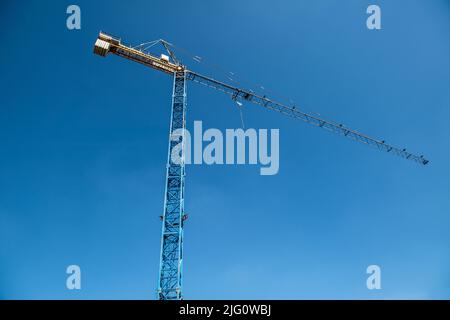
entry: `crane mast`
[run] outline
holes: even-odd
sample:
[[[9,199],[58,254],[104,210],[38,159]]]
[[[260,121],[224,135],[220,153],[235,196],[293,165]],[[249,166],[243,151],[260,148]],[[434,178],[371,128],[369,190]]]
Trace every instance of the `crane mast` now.
[[[157,291],[159,300],[182,300],[183,227],[187,216],[184,211],[185,165],[184,158],[185,138],[184,134],[186,123],[186,82],[189,80],[217,90],[227,94],[235,101],[246,101],[297,119],[378,149],[421,164],[426,165],[429,161],[422,156],[418,156],[403,149],[388,144],[381,140],[370,137],[332,121],[322,119],[318,117],[304,112],[294,106],[288,106],[264,96],[257,95],[252,91],[230,85],[187,69],[175,56],[168,42],[159,40],[166,50],[169,56],[162,55],[158,57],[144,51],[122,44],[119,38],[100,32],[94,46],[94,53],[103,57],[110,53],[144,65],[173,76],[173,88],[166,179],[164,207],[162,219],[162,232],[158,287]],[[174,163],[171,158],[173,148],[181,143],[181,161]]]
[[[158,298],[161,300],[177,300],[182,299],[182,279],[183,245],[183,230],[184,222],[187,217],[184,210],[184,194],[185,164],[184,160],[185,148],[186,102],[186,75],[185,71],[175,71],[174,76],[170,130],[167,165],[164,207],[164,212],[162,218],[162,233],[158,288]],[[173,162],[171,157],[173,150],[179,143],[181,146],[181,161]]]

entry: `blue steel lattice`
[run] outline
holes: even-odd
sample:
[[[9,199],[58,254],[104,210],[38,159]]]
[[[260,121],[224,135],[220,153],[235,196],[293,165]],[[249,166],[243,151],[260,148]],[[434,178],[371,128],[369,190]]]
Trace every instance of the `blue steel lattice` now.
[[[184,71],[174,73],[174,79],[169,144],[168,153],[164,213],[162,219],[162,233],[160,263],[158,285],[158,299],[163,300],[178,300],[182,299],[182,271],[183,249],[183,226],[185,218],[184,207],[184,186],[185,170],[184,155],[185,141],[186,91],[186,73]],[[173,150],[177,145],[181,145],[181,161],[174,161],[171,156]]]

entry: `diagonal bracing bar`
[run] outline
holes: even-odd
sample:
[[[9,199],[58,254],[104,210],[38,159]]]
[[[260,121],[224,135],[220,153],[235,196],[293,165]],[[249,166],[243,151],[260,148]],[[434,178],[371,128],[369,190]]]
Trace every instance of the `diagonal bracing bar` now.
[[[184,190],[185,168],[184,152],[185,144],[186,88],[186,73],[183,71],[174,73],[174,78],[170,130],[167,165],[165,197],[164,206],[164,213],[162,219],[162,232],[160,262],[158,285],[158,299],[163,300],[178,300],[182,299],[182,272],[183,250],[183,226],[185,218],[184,207]],[[181,145],[181,159],[172,159],[172,154],[175,148],[179,148]]]

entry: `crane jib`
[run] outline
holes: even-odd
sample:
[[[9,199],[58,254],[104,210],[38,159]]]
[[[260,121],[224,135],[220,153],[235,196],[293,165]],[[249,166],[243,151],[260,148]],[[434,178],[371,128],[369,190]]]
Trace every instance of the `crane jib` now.
[[[422,156],[418,156],[409,152],[403,148],[398,148],[388,144],[383,140],[375,139],[337,123],[319,118],[310,114],[303,112],[295,107],[284,105],[265,96],[259,96],[249,90],[238,88],[192,71],[188,70],[175,59],[173,53],[168,47],[169,43],[163,40],[160,40],[171,56],[176,63],[172,63],[167,59],[159,58],[150,54],[122,44],[120,39],[111,36],[101,32],[94,46],[94,53],[103,56],[112,53],[145,65],[154,69],[173,75],[179,72],[186,72],[186,79],[199,83],[231,95],[233,100],[242,99],[264,107],[301,120],[313,125],[362,143],[376,147],[380,150],[397,155],[406,159],[414,161],[421,164],[426,165],[429,161]]]
[[[347,128],[341,124],[336,123],[326,120],[317,117],[306,113],[295,107],[283,105],[283,104],[270,99],[265,96],[259,96],[247,90],[240,89],[208,77],[199,74],[192,71],[188,70],[188,80],[219,90],[230,95],[233,100],[240,98],[261,106],[265,108],[279,112],[287,116],[298,119],[331,132],[335,133],[364,144],[375,147],[382,151],[388,152],[423,165],[429,164],[429,161],[422,156],[415,155],[403,149],[389,145],[383,140],[375,139],[351,129]]]

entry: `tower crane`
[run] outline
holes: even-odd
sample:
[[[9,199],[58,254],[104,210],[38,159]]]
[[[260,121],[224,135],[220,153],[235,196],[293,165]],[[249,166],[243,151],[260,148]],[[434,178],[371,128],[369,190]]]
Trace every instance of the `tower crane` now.
[[[109,54],[113,54],[165,73],[173,77],[173,89],[170,128],[170,137],[178,135],[177,139],[169,139],[164,202],[164,209],[162,217],[162,231],[157,295],[159,300],[182,300],[183,262],[183,237],[184,223],[187,217],[184,210],[185,164],[182,156],[181,161],[173,162],[171,159],[172,149],[181,142],[181,154],[184,155],[186,118],[186,106],[187,80],[198,83],[222,92],[230,96],[235,102],[246,101],[277,112],[296,119],[378,149],[415,162],[425,166],[428,162],[423,155],[419,156],[402,149],[363,134],[332,121],[325,120],[316,116],[302,111],[294,106],[288,106],[264,96],[258,95],[251,91],[228,84],[190,70],[177,59],[170,43],[164,40],[157,40],[165,49],[168,55],[163,54],[159,57],[146,51],[141,48],[124,45],[119,38],[100,32],[94,46],[94,53],[103,57]]]

